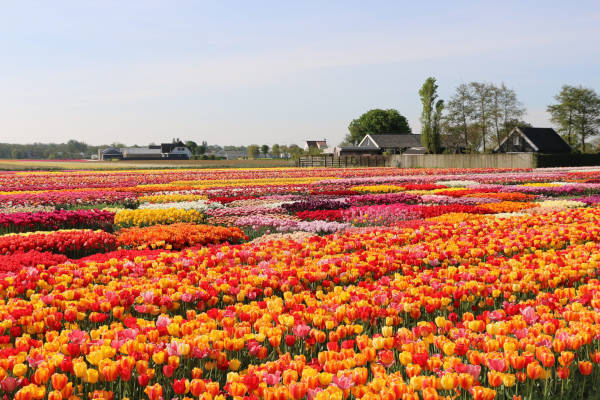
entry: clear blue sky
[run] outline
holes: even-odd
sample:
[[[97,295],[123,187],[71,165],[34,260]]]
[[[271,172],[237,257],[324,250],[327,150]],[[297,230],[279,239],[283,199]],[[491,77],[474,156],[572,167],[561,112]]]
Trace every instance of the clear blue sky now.
[[[420,103],[416,92],[427,76],[437,77],[442,98],[448,98],[459,83],[473,81],[504,82],[515,90],[528,111],[527,119],[535,125],[550,125],[545,109],[562,84],[581,84],[600,91],[600,2],[596,1],[372,1],[133,1],[7,1],[2,2],[0,18],[0,142],[59,142],[74,138],[92,144],[117,142],[145,144],[178,137],[222,145],[296,143],[312,138],[324,138],[337,145],[345,136],[349,122],[370,108],[396,108],[408,118],[415,133],[419,130]]]

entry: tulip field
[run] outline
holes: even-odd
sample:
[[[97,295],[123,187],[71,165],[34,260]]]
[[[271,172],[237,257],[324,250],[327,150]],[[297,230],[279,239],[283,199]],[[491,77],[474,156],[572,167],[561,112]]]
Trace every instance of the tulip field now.
[[[480,169],[310,168],[275,168],[267,169],[195,169],[33,172],[0,171],[0,399],[296,400],[575,399],[600,398],[600,168],[517,170]]]

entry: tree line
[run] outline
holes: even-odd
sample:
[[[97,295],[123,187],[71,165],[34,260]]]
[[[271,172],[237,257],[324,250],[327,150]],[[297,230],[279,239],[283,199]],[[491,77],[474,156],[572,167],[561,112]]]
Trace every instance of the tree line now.
[[[44,143],[22,144],[0,143],[0,159],[88,159],[97,154],[99,150],[111,147],[121,148],[128,147],[143,147],[138,145],[128,146],[121,143],[115,143],[104,145],[93,146],[77,140],[72,139],[65,143]],[[267,145],[229,146],[209,145],[205,140],[199,143],[192,140],[188,140],[183,143],[188,147],[195,158],[215,158],[215,153],[222,151],[238,151],[246,154],[250,158],[259,158],[261,153],[265,156],[276,158],[294,158],[308,153],[296,144],[288,145],[283,145],[275,144],[272,146]]]
[[[497,147],[516,126],[532,126],[522,118],[526,113],[526,109],[518,99],[515,90],[508,87],[503,83],[473,82],[460,84],[447,101],[439,98],[436,78],[428,77],[418,92],[422,104],[421,123],[421,143],[428,153],[453,152],[488,152]],[[599,151],[600,143],[594,144],[589,140],[600,135],[600,97],[593,89],[577,86],[564,85],[559,93],[554,97],[555,103],[548,105],[547,109],[556,130],[571,146],[575,151],[582,152]],[[391,133],[408,134],[412,132],[407,119],[396,110],[373,109],[367,112],[351,122],[348,128],[349,132],[343,144],[357,145],[368,134],[382,134]]]
[[[308,154],[310,153],[295,144],[289,145],[284,145],[274,144],[271,148],[268,144],[261,145],[251,144],[247,149],[248,158],[255,159],[260,158],[261,153],[264,158],[270,157],[273,158],[297,158],[302,155]]]
[[[98,149],[109,147],[107,146],[92,146],[80,141],[72,139],[65,143],[44,143],[20,144],[0,143],[0,158],[5,159],[76,159],[89,158],[94,154],[98,154]]]

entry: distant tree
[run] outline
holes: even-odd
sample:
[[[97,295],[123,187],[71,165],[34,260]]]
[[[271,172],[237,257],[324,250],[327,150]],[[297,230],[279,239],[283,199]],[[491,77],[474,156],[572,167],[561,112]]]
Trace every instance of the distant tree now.
[[[189,148],[192,154],[197,154],[198,144],[194,141],[193,141],[190,140],[185,142],[185,146]]]
[[[251,145],[247,147],[248,158],[255,159],[259,157],[259,149],[258,145]]]
[[[279,144],[274,144],[271,150],[273,157],[278,158],[280,158],[281,154],[281,150]]]
[[[88,147],[86,143],[71,139],[67,143],[67,152],[73,155],[78,155],[81,153],[86,153]]]
[[[410,134],[411,132],[407,119],[396,110],[392,109],[385,110],[381,109],[373,109],[363,114],[357,119],[353,120],[348,127],[350,133],[346,137],[346,142],[357,145],[367,134]]]
[[[440,149],[440,124],[441,116],[444,106],[443,100],[436,100],[438,96],[437,92],[438,86],[435,78],[429,76],[419,91],[419,95],[423,106],[421,117],[421,141],[423,145],[429,153],[438,153]]]
[[[596,92],[592,89],[581,86],[576,87],[574,86],[564,85],[559,94],[554,97],[558,104],[549,105],[547,110],[551,115],[552,122],[556,125],[559,132],[566,136],[567,141],[573,146],[578,145],[581,152],[586,152],[586,140],[599,134],[600,130],[600,98]]]
[[[280,148],[281,155],[285,158],[288,158],[289,156],[289,149],[287,145],[281,145]]]
[[[201,155],[205,154],[208,148],[207,142],[206,141],[202,141],[201,146],[200,144],[197,148],[197,154]]]
[[[304,154],[304,150],[297,145],[295,144],[291,144],[293,145],[288,146],[288,151],[292,158],[297,158],[301,155]]]
[[[265,157],[266,159],[266,157],[269,152],[269,146],[265,144],[261,146],[261,151]]]

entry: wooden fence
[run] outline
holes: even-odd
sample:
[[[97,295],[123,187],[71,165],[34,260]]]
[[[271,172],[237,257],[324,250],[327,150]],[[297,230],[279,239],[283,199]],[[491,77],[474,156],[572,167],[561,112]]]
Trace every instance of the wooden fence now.
[[[299,157],[296,165],[299,167],[379,167],[390,166],[390,161],[389,157],[379,155],[363,156],[343,156],[339,157],[332,155],[315,155],[311,156],[305,156]]]
[[[498,154],[427,154],[417,155],[411,154],[393,155],[390,159],[389,165],[393,167],[408,168],[532,168],[536,166],[535,161],[535,154],[529,153],[502,153]]]
[[[301,156],[296,163],[298,167],[387,167],[414,168],[530,168],[535,167],[535,155],[531,153],[503,153],[501,154],[427,154],[421,155],[407,154],[387,156],[379,155],[366,155],[344,156],[339,157],[329,154],[323,155]]]

